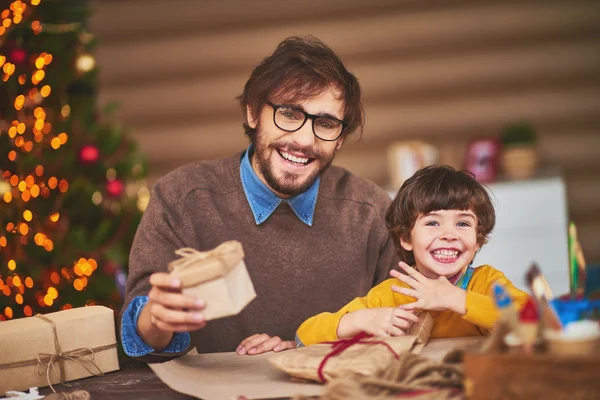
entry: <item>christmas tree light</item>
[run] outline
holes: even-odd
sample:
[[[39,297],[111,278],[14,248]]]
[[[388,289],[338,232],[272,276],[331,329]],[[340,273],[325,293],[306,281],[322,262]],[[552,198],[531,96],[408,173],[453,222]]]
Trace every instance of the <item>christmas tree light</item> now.
[[[122,127],[115,120],[110,106],[100,114],[95,101],[97,73],[93,50],[97,40],[85,29],[89,10],[86,2],[66,0],[13,1],[0,12],[0,320],[14,318],[92,304],[102,304],[117,308],[121,300],[117,287],[126,272],[128,252],[136,229],[149,197],[145,179],[146,166]]]

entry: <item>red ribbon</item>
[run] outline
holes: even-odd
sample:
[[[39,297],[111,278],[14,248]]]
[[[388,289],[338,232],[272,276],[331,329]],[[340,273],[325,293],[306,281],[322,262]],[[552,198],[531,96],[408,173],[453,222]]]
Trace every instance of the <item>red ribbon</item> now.
[[[328,359],[341,353],[351,346],[355,344],[381,344],[387,347],[396,359],[399,358],[398,354],[386,343],[382,341],[368,341],[363,339],[371,338],[373,336],[364,332],[362,332],[349,339],[341,339],[336,341],[330,342],[324,342],[323,344],[332,344],[332,351],[324,357],[320,364],[317,372],[319,379],[323,382],[328,382],[325,378],[323,373],[323,369]]]

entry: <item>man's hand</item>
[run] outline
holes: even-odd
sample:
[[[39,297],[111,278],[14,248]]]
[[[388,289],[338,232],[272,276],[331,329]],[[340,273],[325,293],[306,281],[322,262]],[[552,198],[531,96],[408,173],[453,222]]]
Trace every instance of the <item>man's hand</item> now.
[[[415,298],[415,302],[399,306],[400,308],[411,311],[424,309],[425,310],[449,310],[454,311],[463,316],[466,312],[466,291],[454,286],[446,277],[442,276],[436,279],[427,278],[404,262],[400,262],[399,265],[407,274],[407,276],[395,270],[390,271],[391,276],[407,284],[411,288],[406,288],[393,285],[392,289],[394,292]]]
[[[279,336],[272,337],[264,333],[262,334],[255,334],[243,340],[237,348],[235,352],[239,355],[249,354],[247,355],[255,355],[271,351],[278,352],[290,349],[296,348],[295,341],[283,341]]]
[[[207,323],[200,312],[205,306],[204,300],[181,294],[181,283],[179,279],[173,277],[166,273],[159,272],[150,275],[150,283],[152,287],[148,295],[149,301],[140,314],[137,327],[139,335],[146,343],[157,351],[162,351],[171,341],[174,332],[188,332],[203,328]]]
[[[363,331],[372,335],[385,337],[406,335],[412,324],[419,321],[419,318],[410,311],[404,310],[398,307],[388,307],[384,308],[373,308],[363,309],[348,313],[342,317],[338,326],[337,333],[338,338],[346,338],[351,337]]]

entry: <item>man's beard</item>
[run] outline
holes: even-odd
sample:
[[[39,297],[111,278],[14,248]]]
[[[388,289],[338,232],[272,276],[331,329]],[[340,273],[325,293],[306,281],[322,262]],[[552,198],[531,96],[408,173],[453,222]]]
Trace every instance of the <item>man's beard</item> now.
[[[320,175],[323,172],[332,164],[336,150],[328,157],[313,148],[302,148],[295,145],[284,140],[280,140],[269,144],[263,140],[264,135],[260,132],[260,126],[257,126],[255,135],[252,141],[254,152],[254,160],[258,168],[260,173],[264,178],[271,189],[283,195],[293,197],[307,191],[314,183]],[[313,166],[313,172],[301,183],[297,175],[285,172],[279,172],[282,177],[277,178],[271,162],[271,156],[280,157],[280,155],[274,155],[278,148],[284,148],[288,151],[292,152],[296,151],[301,152],[306,156],[315,159],[310,163],[317,165],[317,169]]]

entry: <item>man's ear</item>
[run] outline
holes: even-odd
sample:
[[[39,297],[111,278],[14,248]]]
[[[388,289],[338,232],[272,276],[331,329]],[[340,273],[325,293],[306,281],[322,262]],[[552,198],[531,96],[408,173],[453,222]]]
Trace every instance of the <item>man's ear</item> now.
[[[403,238],[401,238],[400,241],[402,248],[407,251],[412,251],[413,248],[411,243],[409,242],[411,241],[406,240]]]
[[[252,113],[252,111],[249,105],[246,106],[247,116],[248,126],[253,129],[256,129],[257,123]]]
[[[341,148],[342,146],[344,141],[344,137],[339,138],[336,144],[336,150],[342,149]]]

